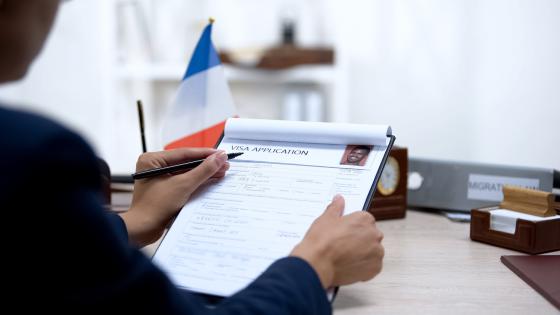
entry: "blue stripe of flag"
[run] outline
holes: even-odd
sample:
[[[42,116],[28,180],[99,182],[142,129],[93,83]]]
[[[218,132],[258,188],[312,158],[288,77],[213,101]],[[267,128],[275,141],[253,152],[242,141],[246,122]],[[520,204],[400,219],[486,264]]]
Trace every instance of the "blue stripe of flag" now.
[[[184,80],[191,76],[195,74],[209,69],[220,64],[221,63],[219,57],[213,44],[211,39],[212,27],[212,22],[205,27],[205,28],[196,46],[183,79]]]

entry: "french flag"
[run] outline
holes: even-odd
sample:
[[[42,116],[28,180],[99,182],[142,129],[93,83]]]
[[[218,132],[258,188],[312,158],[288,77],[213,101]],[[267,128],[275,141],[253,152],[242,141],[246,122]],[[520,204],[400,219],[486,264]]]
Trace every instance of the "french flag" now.
[[[205,28],[197,44],[174,100],[170,107],[163,125],[162,137],[165,150],[182,147],[214,147],[222,133],[226,119],[234,117],[236,112],[232,97],[226,80],[221,62],[212,42],[211,37],[213,20],[211,18],[209,23]]]

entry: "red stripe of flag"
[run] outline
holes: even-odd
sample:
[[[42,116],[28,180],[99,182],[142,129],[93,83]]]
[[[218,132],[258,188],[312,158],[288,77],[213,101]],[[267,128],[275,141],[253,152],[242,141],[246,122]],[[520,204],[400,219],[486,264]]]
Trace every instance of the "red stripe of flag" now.
[[[223,121],[193,134],[184,137],[174,141],[165,146],[166,150],[177,148],[186,147],[214,147],[217,143],[224,130],[226,120]]]

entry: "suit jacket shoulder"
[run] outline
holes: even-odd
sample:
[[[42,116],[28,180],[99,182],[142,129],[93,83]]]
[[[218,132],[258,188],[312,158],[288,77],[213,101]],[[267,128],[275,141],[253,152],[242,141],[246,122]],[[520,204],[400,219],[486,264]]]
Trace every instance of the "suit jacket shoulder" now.
[[[29,175],[36,184],[53,186],[63,185],[74,179],[79,179],[81,183],[86,183],[95,189],[100,189],[100,179],[98,172],[97,161],[92,149],[80,136],[57,123],[53,121],[34,114],[0,108],[0,159],[4,167],[4,175],[0,183],[0,190],[10,190],[30,183]]]

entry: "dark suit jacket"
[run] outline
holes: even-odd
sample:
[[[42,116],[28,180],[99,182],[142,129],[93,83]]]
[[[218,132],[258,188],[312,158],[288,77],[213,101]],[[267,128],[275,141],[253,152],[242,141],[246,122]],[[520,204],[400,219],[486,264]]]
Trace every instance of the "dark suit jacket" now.
[[[106,213],[101,206],[100,179],[96,157],[89,146],[79,136],[50,120],[35,115],[0,108],[0,160],[2,167],[0,178],[0,203],[2,207],[3,237],[4,293],[8,304],[17,304],[18,313],[39,309],[46,313],[75,313],[171,314],[331,314],[331,309],[316,273],[305,261],[297,258],[285,258],[277,261],[248,287],[210,309],[203,304],[200,298],[177,289],[159,269],[137,249],[129,246],[124,222],[117,216]]]

